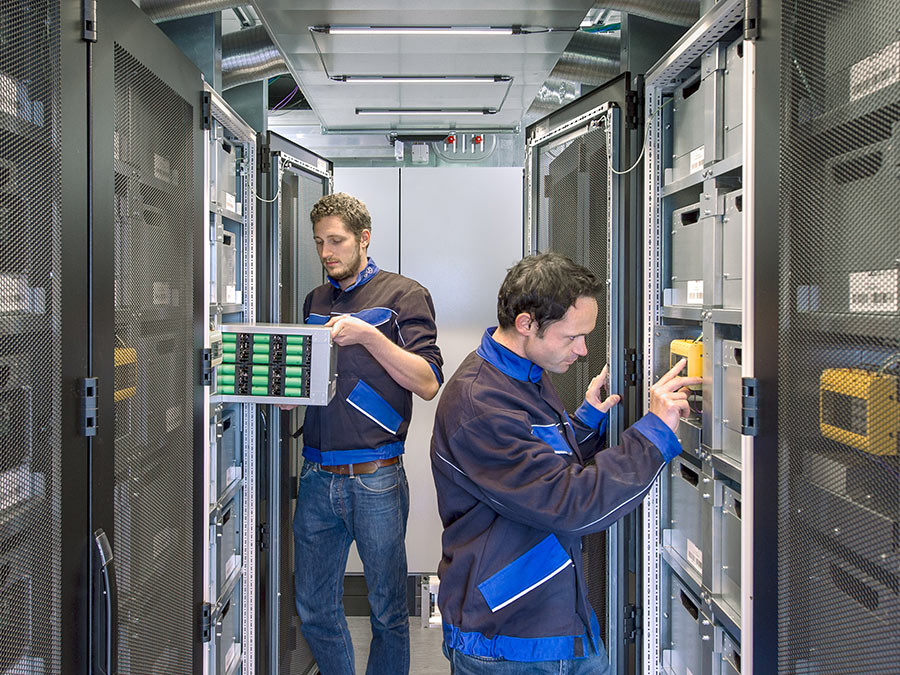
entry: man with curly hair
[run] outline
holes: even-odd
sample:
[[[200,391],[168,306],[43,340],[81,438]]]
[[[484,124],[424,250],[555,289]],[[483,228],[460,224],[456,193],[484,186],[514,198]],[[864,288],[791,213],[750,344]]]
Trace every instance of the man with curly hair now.
[[[434,307],[429,291],[413,280],[381,269],[366,255],[372,232],[370,213],[360,200],[340,192],[320,198],[310,213],[317,252],[329,279],[306,296],[303,314],[306,323],[331,326],[333,340],[339,346],[336,395],[328,406],[307,408],[303,429],[304,459],[293,526],[295,541],[295,599],[303,633],[324,675],[354,675],[354,654],[342,605],[343,579],[351,542],[355,540],[364,569],[371,612],[372,637],[367,668],[368,675],[409,673],[409,639],[405,537],[409,506],[408,485],[401,458],[411,416],[413,392],[426,401],[434,398],[443,379],[441,354],[437,346]]]

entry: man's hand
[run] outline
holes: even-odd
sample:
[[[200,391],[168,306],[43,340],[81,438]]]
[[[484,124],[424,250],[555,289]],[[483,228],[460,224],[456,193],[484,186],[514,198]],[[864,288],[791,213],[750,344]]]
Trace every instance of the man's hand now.
[[[331,327],[331,336],[334,343],[340,346],[357,345],[369,345],[373,339],[382,335],[379,330],[375,327],[358,318],[348,315],[342,315],[331,318],[324,326]]]
[[[690,393],[687,387],[702,384],[702,378],[677,376],[687,364],[687,359],[682,359],[655,383],[650,388],[650,397],[649,410],[658,416],[674,432],[677,427],[680,418],[688,415],[690,409],[688,399]]]
[[[604,398],[605,388],[608,376],[608,364],[605,365],[600,374],[594,377],[591,381],[585,395],[585,400],[592,406],[598,409],[602,412],[606,413],[622,399],[619,395],[614,394]]]

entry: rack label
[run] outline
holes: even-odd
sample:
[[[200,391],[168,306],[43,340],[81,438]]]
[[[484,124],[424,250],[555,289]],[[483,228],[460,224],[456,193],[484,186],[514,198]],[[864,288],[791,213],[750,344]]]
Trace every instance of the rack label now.
[[[687,304],[703,304],[703,280],[692,280],[687,282]]]
[[[900,282],[900,270],[894,269],[851,273],[849,277],[849,311],[856,313],[898,313],[898,282]]]
[[[689,173],[693,173],[703,168],[704,160],[705,146],[700,146],[690,152],[690,164]]]
[[[900,81],[900,40],[889,45],[880,51],[858,62],[850,67],[850,101],[856,100]]]

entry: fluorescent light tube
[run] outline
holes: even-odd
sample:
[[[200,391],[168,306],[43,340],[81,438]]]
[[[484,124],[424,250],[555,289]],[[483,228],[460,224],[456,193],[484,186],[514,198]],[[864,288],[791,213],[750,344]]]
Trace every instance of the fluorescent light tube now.
[[[478,108],[456,109],[449,108],[437,109],[395,108],[356,108],[356,115],[423,115],[440,116],[473,115],[489,115],[497,113],[496,109],[486,108]]]

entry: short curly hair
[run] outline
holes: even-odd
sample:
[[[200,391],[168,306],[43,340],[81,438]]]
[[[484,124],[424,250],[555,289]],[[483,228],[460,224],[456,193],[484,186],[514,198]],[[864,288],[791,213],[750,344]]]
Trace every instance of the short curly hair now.
[[[525,257],[509,269],[499,291],[497,309],[498,321],[501,328],[511,327],[520,313],[530,314],[538,325],[538,336],[542,335],[549,325],[561,319],[580,297],[596,298],[603,288],[601,281],[588,269],[557,253],[550,252]]]
[[[310,219],[313,226],[320,220],[328,216],[337,216],[353,234],[358,242],[361,237],[362,231],[367,229],[371,232],[371,216],[365,204],[357,198],[345,193],[334,193],[322,197],[313,207],[310,213]]]

